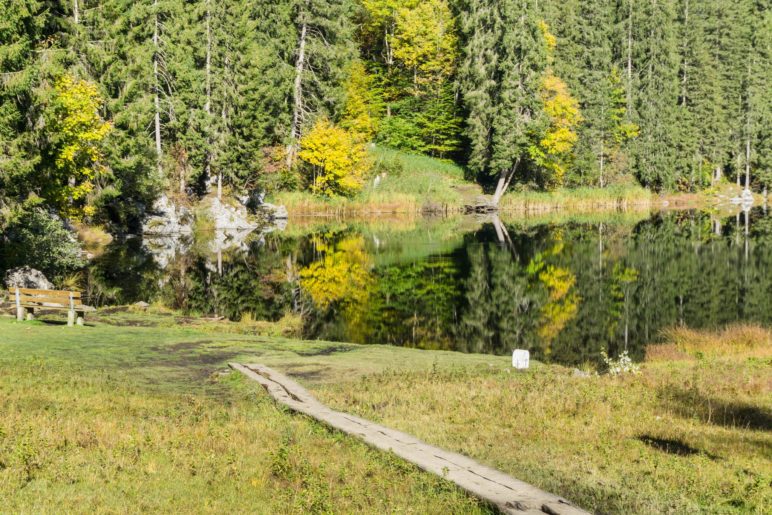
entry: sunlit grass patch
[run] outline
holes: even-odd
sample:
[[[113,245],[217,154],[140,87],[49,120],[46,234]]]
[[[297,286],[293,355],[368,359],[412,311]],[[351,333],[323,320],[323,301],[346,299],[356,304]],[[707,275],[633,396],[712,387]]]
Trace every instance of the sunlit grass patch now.
[[[292,340],[272,340],[243,336],[217,337],[190,327],[97,326],[70,328],[38,322],[20,323],[0,317],[0,511],[39,513],[64,512],[112,512],[215,513],[253,511],[269,513],[324,513],[328,512],[485,513],[487,508],[443,480],[302,417],[292,416],[273,403],[258,385],[224,367],[228,359],[252,360],[266,352],[287,352],[287,347],[305,351],[311,347]]]
[[[647,359],[651,361],[689,357],[693,358],[703,356],[772,357],[772,331],[755,325],[745,324],[739,324],[727,327],[719,331],[696,330],[685,327],[675,327],[665,330],[663,334],[666,343],[649,345],[646,352]]]
[[[527,372],[516,372],[504,366],[427,369],[409,371],[397,369],[363,376],[353,382],[327,383],[314,387],[318,396],[335,407],[414,434],[431,443],[465,453],[545,489],[562,494],[588,510],[609,513],[650,513],[707,511],[762,512],[772,499],[768,486],[772,472],[769,450],[772,446],[772,396],[768,358],[725,356],[710,358],[647,362],[639,375],[583,377],[559,366],[539,366]],[[765,345],[767,333],[729,329],[725,333],[740,344],[756,348]]]

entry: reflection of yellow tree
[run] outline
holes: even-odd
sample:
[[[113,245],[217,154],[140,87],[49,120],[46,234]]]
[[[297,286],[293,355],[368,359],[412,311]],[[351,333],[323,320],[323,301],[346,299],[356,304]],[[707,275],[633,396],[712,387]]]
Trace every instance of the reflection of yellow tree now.
[[[370,272],[372,265],[372,259],[365,249],[364,238],[360,236],[352,236],[342,240],[332,247],[322,240],[315,241],[315,248],[323,254],[322,258],[312,263],[300,271],[300,285],[311,297],[315,305],[321,309],[327,309],[335,302],[343,308],[350,331],[360,331],[373,281]]]
[[[537,333],[544,343],[544,354],[549,355],[551,351],[551,343],[565,327],[568,323],[576,317],[579,303],[581,299],[575,290],[576,278],[574,274],[566,268],[545,264],[545,258],[559,255],[564,247],[561,233],[557,232],[554,238],[558,240],[552,248],[543,253],[537,254],[527,269],[531,275],[537,275],[540,281],[545,287],[548,293],[547,302],[542,306],[541,313],[542,320]]]
[[[551,343],[570,321],[576,317],[580,297],[574,289],[576,278],[574,274],[567,269],[549,265],[538,277],[548,290],[548,301],[542,308],[543,323],[538,331],[539,336],[545,341],[545,353],[549,354]]]

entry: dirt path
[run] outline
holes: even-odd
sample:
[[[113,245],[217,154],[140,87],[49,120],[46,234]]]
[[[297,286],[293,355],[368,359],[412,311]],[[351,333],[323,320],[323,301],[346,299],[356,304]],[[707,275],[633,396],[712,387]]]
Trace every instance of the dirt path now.
[[[262,365],[245,365],[230,363],[231,367],[261,384],[276,401],[285,405],[294,411],[309,416],[345,433],[360,438],[373,447],[393,453],[427,471],[451,481],[466,491],[498,508],[501,512],[509,514],[551,514],[570,515],[587,513],[564,499],[541,490],[492,468],[483,465],[465,456],[447,451],[427,444],[412,436],[345,413],[332,410],[319,402],[301,386],[282,374]]]

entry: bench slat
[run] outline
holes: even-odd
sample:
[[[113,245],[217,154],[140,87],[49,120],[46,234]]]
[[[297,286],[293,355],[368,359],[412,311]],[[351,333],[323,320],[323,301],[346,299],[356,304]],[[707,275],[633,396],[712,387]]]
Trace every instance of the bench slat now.
[[[73,291],[51,290],[45,290],[31,289],[19,288],[20,297],[29,296],[35,296],[62,297],[69,298],[71,294],[73,298],[78,299],[82,296],[81,292]],[[8,290],[10,295],[15,296],[15,287]]]
[[[70,310],[70,306],[53,302],[20,302],[21,307],[30,308],[50,309],[55,310]],[[89,312],[96,311],[96,308],[80,304],[76,304],[74,307],[74,311],[80,311]]]

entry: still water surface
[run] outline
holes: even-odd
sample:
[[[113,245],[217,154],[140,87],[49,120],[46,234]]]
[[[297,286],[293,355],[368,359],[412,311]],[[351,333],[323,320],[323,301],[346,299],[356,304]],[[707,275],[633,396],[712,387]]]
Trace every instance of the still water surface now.
[[[635,359],[642,359],[645,344],[657,341],[663,329],[681,324],[696,328],[710,328],[741,321],[772,324],[772,218],[758,209],[746,215],[723,217],[696,212],[670,212],[642,218],[638,215],[601,216],[582,220],[528,219],[503,223],[510,238],[503,244],[492,222],[465,218],[402,221],[290,223],[284,231],[252,235],[245,241],[207,242],[153,241],[136,238],[113,242],[87,269],[87,290],[92,302],[103,305],[156,301],[188,313],[225,316],[230,319],[278,320],[289,314],[301,319],[305,338],[500,354],[508,354],[515,348],[529,348],[535,358],[569,365],[598,360],[601,349],[614,356],[626,348]]]

